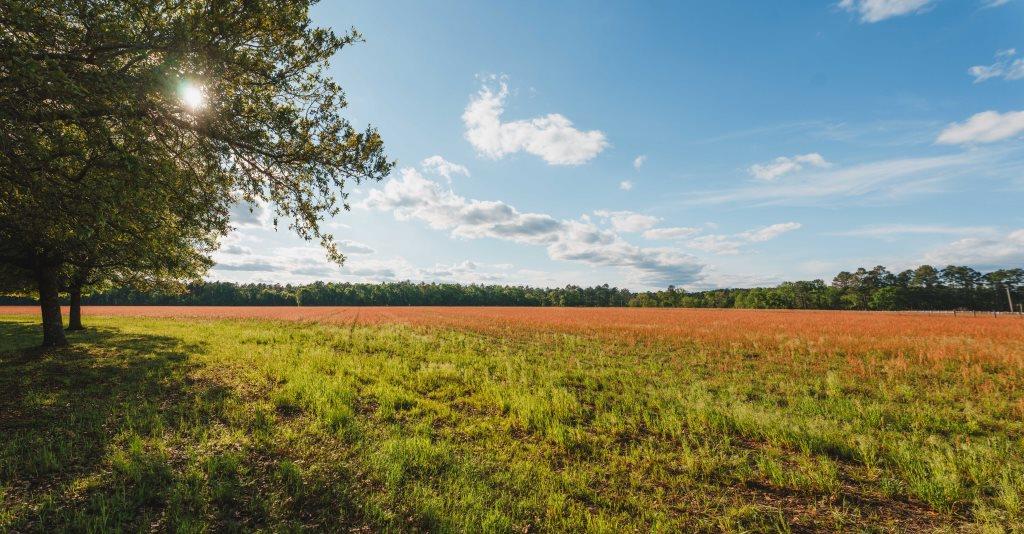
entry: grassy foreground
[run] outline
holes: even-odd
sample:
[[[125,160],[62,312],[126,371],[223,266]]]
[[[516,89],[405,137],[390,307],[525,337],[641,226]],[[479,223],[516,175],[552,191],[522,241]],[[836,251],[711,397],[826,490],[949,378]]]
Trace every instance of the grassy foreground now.
[[[73,348],[39,354],[35,320],[0,316],[0,531],[300,531],[714,531],[867,530],[892,531],[1024,531],[1024,378],[1018,361],[915,361],[913,355],[868,352],[827,357],[799,347],[710,347],[695,340],[620,339],[528,329],[488,333],[437,327],[338,325],[245,320],[87,318],[91,329],[71,335]]]

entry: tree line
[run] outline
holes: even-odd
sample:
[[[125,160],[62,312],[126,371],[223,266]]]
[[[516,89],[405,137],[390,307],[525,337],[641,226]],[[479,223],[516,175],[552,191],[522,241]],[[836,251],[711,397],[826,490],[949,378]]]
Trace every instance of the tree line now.
[[[950,265],[940,269],[930,265],[923,265],[913,269],[894,273],[882,266],[839,272],[828,285],[822,280],[785,282],[777,286],[742,289],[726,289],[689,293],[670,287],[666,290],[639,294],[630,301],[630,305],[649,307],[690,307],[713,308],[861,310],[947,310],[1009,311],[1011,298],[1015,308],[1024,301],[1024,269],[1018,268],[995,270],[984,274],[970,267]]]
[[[627,306],[635,294],[626,289],[613,288],[606,285],[591,287],[540,288],[521,286],[442,283],[417,283],[404,281],[379,283],[346,283],[318,282],[300,285],[251,283],[241,284],[226,282],[198,282],[187,284],[183,290],[166,291],[162,290],[152,291],[123,287],[104,289],[84,296],[82,300],[85,304],[98,305],[219,305],[242,306],[558,306],[615,307]],[[34,297],[9,295],[0,299],[0,304],[35,304]]]
[[[774,287],[765,287],[688,292],[672,287],[659,291],[637,292],[605,285],[586,287],[571,285],[561,288],[540,288],[524,286],[410,282],[360,283],[319,282],[295,285],[217,282],[194,282],[178,290],[142,290],[129,286],[98,290],[81,297],[84,303],[98,305],[221,305],[244,306],[464,306],[663,307],[776,309],[871,310],[947,310],[1008,311],[1010,298],[1016,303],[1024,303],[1024,269],[1004,269],[981,273],[969,267],[951,265],[941,269],[928,265],[894,274],[882,266],[838,273],[829,285],[822,280],[786,282]],[[8,296],[0,299],[0,303],[13,304],[35,302],[29,297]]]

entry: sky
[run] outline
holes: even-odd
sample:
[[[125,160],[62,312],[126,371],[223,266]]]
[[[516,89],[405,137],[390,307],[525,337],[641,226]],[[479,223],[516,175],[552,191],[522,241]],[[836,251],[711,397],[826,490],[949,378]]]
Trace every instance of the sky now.
[[[980,270],[1024,266],[1024,0],[901,0],[660,2],[324,0],[313,9],[313,23],[343,32],[355,26],[366,39],[336,55],[329,70],[348,95],[346,115],[356,127],[378,127],[396,169],[383,182],[346,185],[350,208],[323,222],[348,256],[343,267],[329,263],[318,246],[293,236],[285,223],[275,230],[267,206],[236,207],[233,230],[217,253],[210,279],[244,282],[376,281],[403,280],[550,286],[607,284],[631,289],[745,287],[819,278],[829,281],[839,271],[883,264],[896,271],[922,264],[968,264]]]

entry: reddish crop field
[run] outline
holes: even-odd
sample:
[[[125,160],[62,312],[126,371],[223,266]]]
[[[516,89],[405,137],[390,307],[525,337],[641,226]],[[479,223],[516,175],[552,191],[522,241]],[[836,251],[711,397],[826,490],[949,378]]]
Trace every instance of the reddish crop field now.
[[[711,344],[718,348],[766,350],[773,353],[792,351],[853,355],[878,354],[929,360],[957,358],[979,361],[994,360],[1024,364],[1024,317],[1012,315],[830,311],[701,309],[470,307],[255,307],[211,306],[85,306],[83,317],[95,316],[277,320],[362,325],[395,323],[419,326],[439,326],[493,333],[513,334],[522,330],[563,332],[604,336],[629,341],[657,340]],[[38,308],[30,306],[0,307],[0,314],[38,314]]]

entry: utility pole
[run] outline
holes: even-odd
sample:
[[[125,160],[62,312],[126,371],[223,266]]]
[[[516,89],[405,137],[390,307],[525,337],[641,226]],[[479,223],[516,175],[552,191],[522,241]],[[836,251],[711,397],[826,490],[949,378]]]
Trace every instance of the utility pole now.
[[[1009,304],[1009,308],[1011,315],[1014,311],[1014,307],[1011,292],[1009,286],[1004,286]]]

